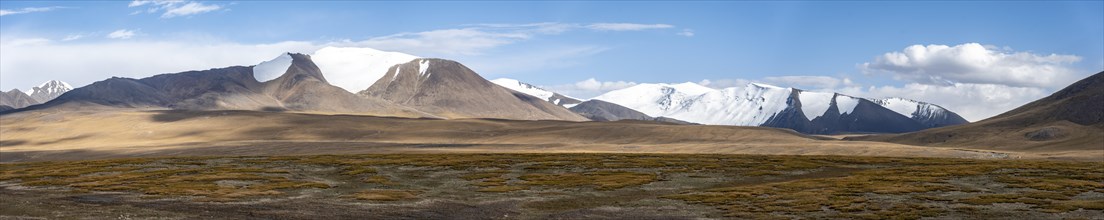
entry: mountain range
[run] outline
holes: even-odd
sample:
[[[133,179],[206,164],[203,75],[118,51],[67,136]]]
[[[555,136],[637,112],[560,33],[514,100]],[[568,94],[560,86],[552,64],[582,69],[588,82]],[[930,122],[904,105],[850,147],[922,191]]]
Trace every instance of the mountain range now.
[[[914,131],[934,127],[966,123],[965,119],[950,111],[932,104],[896,98],[877,101],[836,93],[815,92],[756,83],[751,83],[741,87],[715,89],[688,82],[679,84],[642,84],[609,92],[594,98],[627,107],[654,117],[666,117],[695,123],[719,125],[762,126],[792,129],[803,133],[820,134],[853,133],[896,133]],[[913,110],[909,111],[907,106],[913,106]],[[885,106],[895,107],[896,111]]]
[[[536,86],[513,79],[505,78],[500,78],[490,81],[500,86],[516,91],[537,97],[541,99],[557,105],[569,108],[584,101],[577,98],[546,90]]]
[[[68,92],[68,84],[52,81],[35,88],[31,96],[17,91],[4,93],[1,104],[29,110],[89,104],[121,108],[154,108],[192,110],[240,110],[287,111],[440,118],[496,118],[522,120],[612,121],[621,120],[641,120],[688,124],[759,126],[785,128],[812,134],[861,133],[896,133],[966,123],[960,116],[937,105],[898,98],[866,99],[835,93],[814,92],[754,83],[741,87],[715,89],[692,83],[670,84],[642,84],[610,92],[588,100],[571,97],[513,79],[487,80],[459,62],[363,48],[326,47],[317,51],[313,55],[286,53],[254,66],[238,66],[158,75],[140,79],[110,78]],[[41,105],[35,99],[49,100]]]
[[[650,120],[717,125],[762,126],[792,129],[803,133],[818,134],[859,133],[897,133],[914,131],[937,127],[967,123],[961,116],[937,105],[900,98],[870,99],[856,97],[835,93],[815,92],[756,83],[752,83],[745,86],[720,89],[709,88],[695,83],[688,82],[677,84],[641,84],[603,94],[580,104],[568,104],[571,110],[597,121],[604,121],[628,119],[639,120]],[[545,99],[554,103],[565,100],[555,97],[567,97],[512,79],[496,79],[495,82],[506,87]]]
[[[5,92],[0,93],[0,111],[22,108],[33,105],[47,102],[73,89],[69,84],[61,81],[51,80],[30,89],[28,93],[15,89]]]

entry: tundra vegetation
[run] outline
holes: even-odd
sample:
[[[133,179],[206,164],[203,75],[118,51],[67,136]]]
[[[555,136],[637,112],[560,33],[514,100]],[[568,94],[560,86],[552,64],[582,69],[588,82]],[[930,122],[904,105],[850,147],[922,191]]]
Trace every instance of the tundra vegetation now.
[[[18,163],[0,164],[0,184],[5,201],[0,216],[49,216],[53,213],[6,199],[85,202],[66,198],[77,196],[113,195],[115,202],[97,204],[106,210],[157,209],[157,215],[195,215],[178,209],[164,209],[140,204],[167,201],[186,204],[280,207],[279,203],[334,203],[339,209],[379,209],[381,204],[412,212],[433,208],[436,203],[466,204],[477,207],[498,201],[504,213],[524,217],[626,217],[615,213],[631,213],[642,216],[769,218],[813,217],[818,218],[889,218],[914,219],[939,216],[962,217],[997,215],[1030,218],[1098,218],[1104,215],[1104,163],[1052,161],[822,156],[790,156],[675,154],[372,154],[366,155],[267,156],[261,157],[178,157]],[[207,214],[232,218],[240,213],[213,212]],[[33,198],[22,196],[28,190],[43,196]],[[293,210],[313,206],[290,206],[282,208]],[[265,216],[260,210],[248,216]]]

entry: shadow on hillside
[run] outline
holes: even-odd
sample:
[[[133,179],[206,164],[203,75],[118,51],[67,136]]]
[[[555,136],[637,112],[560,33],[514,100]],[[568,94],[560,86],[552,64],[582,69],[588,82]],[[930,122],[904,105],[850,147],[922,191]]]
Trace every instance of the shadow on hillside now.
[[[88,138],[93,136],[94,135],[86,134],[76,136],[72,137],[62,138],[56,140],[43,142],[38,142],[34,144],[38,145],[47,145],[65,142],[79,140]]]
[[[23,145],[24,144],[29,143],[29,141],[20,139],[16,139],[18,140],[0,140],[0,147],[11,146]]]
[[[154,112],[158,114],[154,114],[151,119],[156,122],[174,122],[203,116],[207,114],[200,111],[174,110],[159,110]]]

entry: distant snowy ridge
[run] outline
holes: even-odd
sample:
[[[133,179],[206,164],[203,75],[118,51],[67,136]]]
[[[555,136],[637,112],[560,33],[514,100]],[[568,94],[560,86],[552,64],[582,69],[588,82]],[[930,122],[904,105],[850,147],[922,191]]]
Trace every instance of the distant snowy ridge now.
[[[937,126],[944,125],[948,123],[965,122],[959,115],[935,104],[907,99],[902,98],[890,97],[892,98],[874,99],[869,100],[875,103],[900,114],[922,122],[926,125],[931,126]]]
[[[901,98],[891,97],[892,98],[876,99],[872,99],[873,102],[906,116],[913,117],[922,117],[937,116],[948,113],[947,110],[939,106],[930,103]]]
[[[498,78],[490,81],[500,86],[519,92],[530,95],[555,104],[569,108],[583,101],[577,98],[556,93],[536,86],[513,79],[505,78]]]
[[[733,87],[721,89],[713,89],[690,82],[677,84],[641,84],[627,88],[608,92],[592,99],[614,103],[643,113],[653,117],[666,117],[694,123],[720,125],[760,126],[777,116],[785,110],[799,107],[800,111],[808,121],[822,117],[833,107],[839,115],[853,114],[860,102],[867,99],[836,93],[806,91],[757,83],[751,83],[743,87]],[[875,103],[891,103],[885,107],[905,117],[923,121],[925,117],[937,116],[948,113],[946,109],[933,105],[924,105],[914,101],[909,103],[893,100],[887,101],[871,101]]]
[[[691,103],[692,100],[705,93],[711,92],[716,90],[693,83],[688,82],[679,84],[642,84],[622,89],[611,91],[594,98],[623,106],[643,113],[653,117],[663,116],[673,114]]]

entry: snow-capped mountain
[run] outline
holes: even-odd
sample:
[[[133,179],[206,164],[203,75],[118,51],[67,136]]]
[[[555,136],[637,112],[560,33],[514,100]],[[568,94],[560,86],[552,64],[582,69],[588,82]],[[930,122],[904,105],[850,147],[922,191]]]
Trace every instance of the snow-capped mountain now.
[[[800,132],[822,134],[861,132],[904,132],[965,122],[953,120],[958,115],[934,105],[921,105],[924,109],[915,109],[906,115],[889,109],[866,99],[835,93],[813,92],[754,83],[741,87],[714,89],[688,82],[679,84],[642,84],[619,90],[612,91],[594,98],[616,104],[636,110],[653,117],[666,117],[695,123],[719,125],[762,126],[789,128]],[[935,123],[924,123],[930,121],[939,121]],[[913,117],[914,110],[917,116]]]
[[[549,91],[539,87],[513,79],[505,78],[501,78],[490,81],[498,85],[515,91],[527,94],[532,96],[537,97],[557,105],[570,108],[582,102],[581,100],[576,98]]]
[[[392,66],[405,63],[420,57],[397,52],[382,51],[370,48],[342,47],[325,47],[314,52],[311,56],[312,59],[331,84],[342,88],[350,92],[355,93],[362,91],[368,88],[385,75]]]
[[[28,91],[29,93],[28,95],[39,103],[44,103],[57,97],[64,93],[69,91],[74,88],[68,83],[56,80],[51,80],[34,87]]]
[[[597,97],[593,98],[617,104],[632,109],[636,110],[653,117],[678,114],[684,107],[689,105],[696,98],[703,94],[715,90],[693,83],[688,82],[679,84],[642,84],[618,90],[611,91]]]
[[[940,106],[934,104],[907,99],[895,98],[871,99],[871,101],[889,109],[918,121],[929,127],[940,127],[950,125],[969,123],[965,119],[955,113],[948,110]]]

